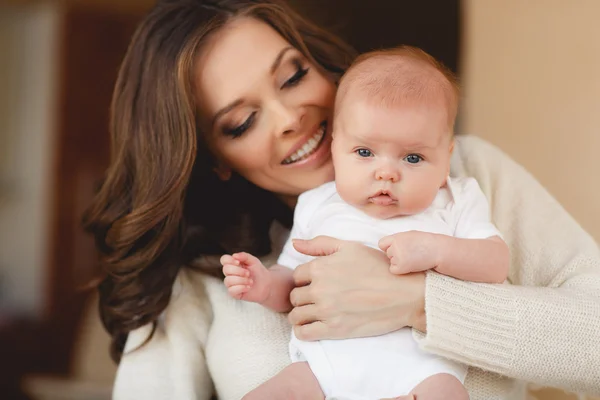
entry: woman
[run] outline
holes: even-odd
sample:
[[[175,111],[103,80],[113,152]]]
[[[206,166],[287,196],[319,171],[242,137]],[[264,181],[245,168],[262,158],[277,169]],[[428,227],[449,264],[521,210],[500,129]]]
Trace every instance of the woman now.
[[[112,106],[112,160],[104,186],[86,216],[87,228],[95,234],[107,276],[100,286],[102,319],[113,340],[112,354],[120,363],[114,399],[210,399],[214,386],[220,400],[237,399],[287,366],[289,330],[285,316],[229,298],[219,276],[219,255],[239,251],[275,256],[286,235],[297,195],[333,178],[329,150],[335,82],[355,56],[340,40],[300,18],[282,2],[274,0],[234,1],[171,0],[159,2],[138,28],[120,71]],[[453,176],[474,175],[491,201],[493,220],[503,233],[512,253],[510,280],[513,285],[486,285],[463,282],[434,273],[392,276],[385,255],[360,245],[323,237],[299,244],[300,251],[321,257],[295,270],[296,288],[290,297],[296,308],[288,315],[299,338],[309,340],[377,335],[410,326],[424,349],[471,366],[466,383],[472,399],[522,399],[525,395],[523,381],[600,394],[600,257],[597,245],[530,175],[498,150],[477,138],[459,138],[453,161]]]

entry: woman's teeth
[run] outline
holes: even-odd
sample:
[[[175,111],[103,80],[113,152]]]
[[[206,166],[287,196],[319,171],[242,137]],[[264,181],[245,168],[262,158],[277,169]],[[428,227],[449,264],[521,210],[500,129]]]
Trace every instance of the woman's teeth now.
[[[295,152],[289,157],[284,160],[283,163],[285,165],[297,162],[302,160],[306,158],[315,152],[322,140],[325,134],[325,125],[321,125],[318,131],[299,149]]]

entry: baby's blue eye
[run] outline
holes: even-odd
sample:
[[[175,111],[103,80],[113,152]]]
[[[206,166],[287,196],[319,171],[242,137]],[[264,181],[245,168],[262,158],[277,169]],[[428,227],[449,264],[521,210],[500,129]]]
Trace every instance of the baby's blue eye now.
[[[424,159],[420,156],[415,154],[410,154],[404,159],[408,162],[412,164],[416,164],[423,160]]]
[[[369,157],[373,156],[372,152],[370,150],[366,149],[359,149],[355,152],[361,157]]]

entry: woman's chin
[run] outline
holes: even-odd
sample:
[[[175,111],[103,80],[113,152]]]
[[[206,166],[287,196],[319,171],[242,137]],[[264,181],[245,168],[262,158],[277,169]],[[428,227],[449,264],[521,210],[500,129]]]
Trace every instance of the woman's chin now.
[[[334,175],[333,166],[331,162],[328,164],[324,165],[317,170],[310,171],[307,173],[302,177],[299,174],[295,176],[291,177],[289,182],[296,182],[298,186],[297,185],[297,190],[294,190],[298,195],[312,189],[314,189],[326,183],[334,180]]]
[[[333,181],[335,179],[335,175],[333,165],[331,158],[319,168],[320,169],[314,172],[315,176],[314,181],[314,185],[309,189],[315,188],[325,183]]]

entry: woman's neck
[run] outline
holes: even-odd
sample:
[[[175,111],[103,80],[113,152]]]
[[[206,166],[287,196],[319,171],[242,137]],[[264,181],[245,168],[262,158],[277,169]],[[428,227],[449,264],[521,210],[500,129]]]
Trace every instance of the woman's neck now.
[[[286,205],[293,211],[295,207],[298,199],[298,196],[286,195],[280,194],[276,196]]]

